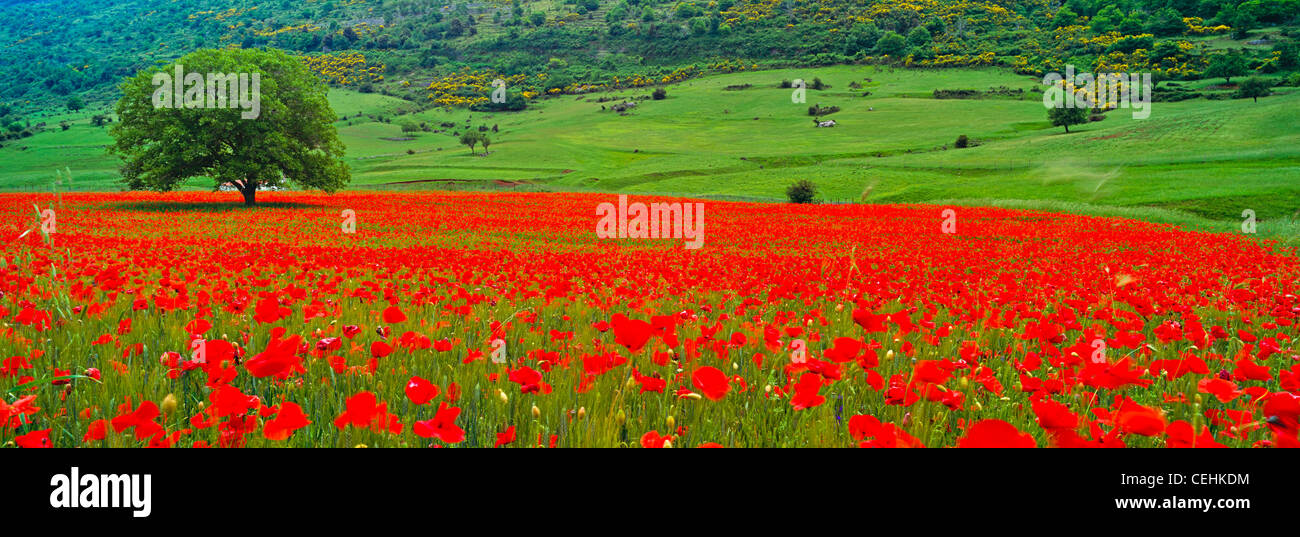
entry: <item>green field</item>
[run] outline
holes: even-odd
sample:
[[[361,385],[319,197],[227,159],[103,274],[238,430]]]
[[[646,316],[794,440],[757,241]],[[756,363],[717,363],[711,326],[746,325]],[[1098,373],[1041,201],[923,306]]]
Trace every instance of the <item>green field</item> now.
[[[417,112],[416,104],[383,95],[332,90],[331,97],[353,172],[352,188],[395,189],[497,188],[573,191],[615,191],[778,201],[791,182],[806,178],[818,184],[823,200],[837,202],[986,204],[1125,216],[1227,231],[1239,229],[1243,210],[1256,211],[1262,237],[1296,236],[1295,218],[1300,206],[1300,91],[1282,87],[1257,103],[1247,99],[1205,100],[1153,104],[1149,120],[1132,119],[1130,109],[1111,110],[1105,120],[1075,127],[1068,134],[1048,124],[1035,78],[1016,75],[1004,69],[898,70],[868,66],[840,66],[814,69],[763,71],[714,76],[668,86],[666,100],[645,100],[626,115],[601,110],[600,98],[630,99],[650,93],[645,89],[543,99],[522,112],[492,113],[436,109]],[[89,125],[89,115],[40,118],[53,126],[32,137],[7,143],[0,151],[0,191],[48,190],[56,168],[72,168],[78,190],[117,190],[117,160],[104,154],[108,129]],[[498,127],[488,155],[474,155],[452,135],[468,126]],[[1003,86],[1024,92],[1021,98],[934,99],[933,89],[986,89]],[[818,77],[830,88],[808,91],[805,105],[791,102],[792,90],[779,88],[781,80]],[[806,108],[815,104],[842,108],[824,118],[838,121],[836,128],[815,128]],[[424,122],[441,132],[402,133],[401,122]],[[953,140],[964,133],[974,146],[956,150]],[[71,129],[62,132],[56,123],[71,118]],[[208,188],[208,182],[195,180],[193,188]],[[1186,87],[1211,86],[1211,79]]]

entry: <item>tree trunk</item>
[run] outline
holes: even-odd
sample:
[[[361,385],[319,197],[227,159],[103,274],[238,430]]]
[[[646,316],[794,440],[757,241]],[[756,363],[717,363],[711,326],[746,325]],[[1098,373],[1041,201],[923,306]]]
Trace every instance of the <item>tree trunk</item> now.
[[[243,194],[245,206],[255,206],[256,203],[255,198],[257,187],[257,183],[250,181],[245,181],[244,185],[239,187],[240,192]]]

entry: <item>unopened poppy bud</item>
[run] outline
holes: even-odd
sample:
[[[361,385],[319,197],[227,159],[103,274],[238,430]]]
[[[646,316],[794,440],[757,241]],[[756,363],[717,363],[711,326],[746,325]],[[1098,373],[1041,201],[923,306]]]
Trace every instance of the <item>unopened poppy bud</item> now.
[[[731,364],[734,371],[739,369],[739,365],[736,363],[734,362]]]
[[[892,349],[886,352],[885,357],[887,359],[891,359],[894,357],[894,353]]]
[[[1199,405],[1203,403],[1203,399],[1202,395],[1198,393],[1198,394],[1195,395],[1195,403]]]
[[[533,415],[534,419],[539,419],[541,415],[541,412],[539,408],[534,404],[531,409],[532,417]]]
[[[835,311],[840,312],[838,311],[843,311],[844,307],[845,306],[841,303],[836,305]]]
[[[164,398],[161,405],[161,409],[164,415],[170,415],[174,413],[177,407],[177,400],[174,394],[169,393]]]
[[[671,430],[675,428],[675,420],[673,416],[669,415],[666,419],[666,424],[669,430]]]
[[[637,381],[635,377],[629,377],[624,387],[629,390],[635,388]]]
[[[771,393],[772,389],[773,389],[771,385],[769,384],[770,385],[765,385],[764,389],[766,393]]]
[[[972,406],[972,410],[977,411],[975,412],[982,411],[982,406],[979,402],[975,402]]]
[[[358,444],[353,447],[355,448],[365,448],[369,447],[365,444]]]
[[[585,407],[580,407],[578,410],[577,414],[577,418],[580,420],[585,418],[586,414],[586,412]]]
[[[504,391],[499,389],[497,395],[500,401],[504,404],[504,403],[508,403],[509,399],[505,392]]]
[[[665,440],[663,443],[662,447],[665,448],[672,448],[673,446],[671,440]]]
[[[616,421],[620,426],[625,424],[626,420],[626,415],[623,409],[619,409],[619,410],[616,416]]]
[[[969,385],[969,381],[967,377],[961,377],[959,380],[959,386],[963,389],[967,388]]]

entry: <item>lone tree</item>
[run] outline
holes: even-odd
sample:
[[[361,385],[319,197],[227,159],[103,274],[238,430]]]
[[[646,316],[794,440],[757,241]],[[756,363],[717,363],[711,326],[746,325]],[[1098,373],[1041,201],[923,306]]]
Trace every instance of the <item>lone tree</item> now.
[[[109,131],[116,141],[108,150],[124,159],[123,181],[129,188],[169,192],[192,177],[210,177],[216,190],[227,183],[242,192],[246,206],[254,205],[258,187],[280,187],[288,183],[333,194],[350,180],[350,169],[343,161],[344,148],[332,123],[337,117],[326,100],[327,86],[299,61],[279,50],[239,49],[200,49],[168,65],[145,70],[122,83],[122,96],[115,108],[119,120]],[[167,98],[162,91],[179,65],[187,79],[197,75],[208,80],[193,84],[170,80],[177,99]],[[258,77],[258,88],[238,83],[240,73]],[[215,74],[228,75],[223,82],[214,82]]]
[[[1248,67],[1244,56],[1238,53],[1223,53],[1212,56],[1208,66],[1203,75],[1208,78],[1224,77],[1226,83],[1230,84],[1232,76],[1242,76],[1247,74]]]
[[[1258,102],[1258,97],[1271,95],[1271,89],[1268,82],[1261,78],[1253,77],[1244,81],[1240,86],[1237,92],[1237,98],[1253,98],[1254,102]]]
[[[481,134],[475,131],[468,130],[459,137],[460,143],[469,147],[472,155],[475,154],[474,147],[481,141]]]
[[[808,180],[802,179],[788,187],[786,193],[789,200],[792,203],[804,204],[812,202],[816,195],[817,191],[815,184]]]
[[[488,154],[488,149],[491,143],[489,136],[485,133],[479,133],[480,142],[484,148],[485,154]]]
[[[1088,109],[1084,108],[1068,107],[1054,107],[1048,109],[1048,116],[1053,126],[1063,126],[1067,134],[1069,131],[1069,126],[1086,123],[1088,120]]]

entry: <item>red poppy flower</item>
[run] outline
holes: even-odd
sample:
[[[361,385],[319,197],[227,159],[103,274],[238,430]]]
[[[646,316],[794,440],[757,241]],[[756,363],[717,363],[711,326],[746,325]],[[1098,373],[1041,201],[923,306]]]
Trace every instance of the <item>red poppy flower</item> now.
[[[295,403],[287,401],[281,404],[275,417],[266,422],[263,431],[265,438],[275,441],[287,440],[295,431],[312,423],[303,412],[300,406]]]
[[[52,448],[50,436],[51,429],[45,429],[30,432],[20,436],[15,437],[14,441],[17,446],[21,448]]]
[[[296,373],[305,373],[306,371],[302,366],[302,359],[298,354],[302,336],[296,335],[284,340],[277,339],[280,334],[274,334],[268,343],[265,350],[244,362],[245,369],[255,378],[261,378],[269,376],[275,376],[282,379]]]
[[[407,320],[407,317],[398,306],[390,306],[383,311],[383,318],[386,324],[395,324],[403,322]]]
[[[661,436],[655,429],[644,434],[640,439],[640,443],[643,448],[661,448],[665,447],[665,444],[676,439],[673,435],[667,435]]]
[[[370,347],[370,353],[373,358],[382,358],[390,355],[393,349],[390,345],[382,341],[373,341]]]
[[[729,390],[730,386],[728,377],[720,370],[714,367],[708,366],[704,366],[697,369],[692,376],[692,384],[711,400],[718,401],[724,398]]]
[[[91,422],[83,438],[83,443],[102,440],[106,439],[108,420],[101,419]]]
[[[436,438],[446,443],[453,444],[462,442],[465,438],[465,431],[454,423],[462,409],[454,407],[448,407],[446,402],[442,402],[434,418],[429,420],[417,421],[414,426],[415,435],[425,438]]]
[[[416,405],[422,405],[426,404],[439,395],[440,391],[439,387],[435,384],[427,380],[417,376],[412,376],[406,385],[405,392],[408,398]]]
[[[801,410],[817,406],[825,402],[825,397],[817,394],[822,386],[822,377],[814,373],[805,372],[800,378],[800,381],[794,387],[795,394],[790,400],[791,405],[797,410]]]
[[[1036,442],[1030,434],[1021,432],[1009,423],[996,419],[986,419],[978,422],[968,428],[966,434],[958,441],[958,447],[963,448],[1033,448],[1037,446]]]
[[[1182,420],[1170,423],[1166,430],[1168,436],[1167,447],[1172,448],[1225,448],[1228,447],[1216,441],[1211,434],[1208,427],[1203,425],[1199,436],[1194,434],[1191,424]]]
[[[341,430],[348,426],[360,428],[382,427],[386,424],[387,416],[387,403],[377,403],[377,397],[371,392],[363,391],[347,399],[346,404],[346,410],[335,419],[334,425]]]
[[[652,334],[652,325],[642,320],[631,319],[620,313],[615,313],[611,319],[611,325],[615,335],[615,342],[627,348],[629,352],[636,353],[642,349]]]
[[[513,443],[516,439],[516,430],[514,425],[508,427],[506,431],[501,433],[497,433],[497,440],[494,447],[499,447]]]
[[[1154,436],[1164,432],[1165,422],[1162,412],[1156,409],[1140,405],[1126,397],[1114,414],[1113,419],[1114,425],[1127,434],[1137,434],[1143,436]]]

